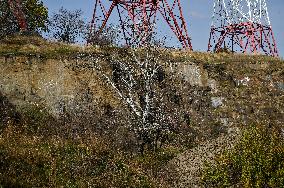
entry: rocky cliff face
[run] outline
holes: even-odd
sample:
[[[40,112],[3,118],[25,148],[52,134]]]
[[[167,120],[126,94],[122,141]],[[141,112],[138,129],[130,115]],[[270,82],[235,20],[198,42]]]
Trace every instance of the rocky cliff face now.
[[[237,127],[257,123],[262,124],[283,125],[283,89],[284,80],[283,71],[283,61],[263,56],[251,56],[227,54],[213,54],[172,51],[164,57],[166,63],[161,62],[166,77],[164,85],[169,86],[167,93],[170,107],[182,109],[185,127],[189,124],[196,134],[202,135],[199,139],[221,133],[233,131]],[[23,39],[2,41],[0,57],[0,85],[1,93],[9,98],[12,103],[19,107],[29,104],[39,105],[44,107],[53,115],[58,117],[64,110],[78,115],[84,114],[94,107],[106,106],[117,109],[122,108],[121,101],[110,86],[100,77],[100,73],[92,68],[93,62],[87,58],[88,54],[95,56],[111,56],[114,49],[92,49],[47,42],[37,39]]]
[[[9,98],[14,105],[21,106],[31,103],[30,104],[45,106],[52,115],[59,116],[63,109],[70,111],[77,111],[81,108],[87,109],[89,105],[94,105],[98,103],[110,103],[114,96],[112,96],[111,89],[106,86],[91,69],[85,69],[80,66],[80,62],[78,61],[66,58],[58,59],[43,59],[35,57],[19,56],[13,57],[1,57],[0,62],[1,75],[0,82],[1,92]],[[110,99],[106,97],[110,95]]]
[[[217,143],[221,143],[224,136],[238,133],[240,128],[254,124],[264,124],[270,126],[282,127],[284,122],[284,65],[282,60],[259,56],[250,56],[230,54],[214,54],[172,51],[170,56],[165,56],[169,63],[161,63],[166,78],[165,85],[168,89],[167,94],[170,106],[174,109],[181,109],[180,119],[183,128],[179,134],[184,130],[188,132],[187,139],[192,141],[192,147],[202,143],[210,143],[217,139]],[[29,41],[31,39],[3,40],[0,45],[0,93],[19,109],[27,105],[37,105],[46,108],[49,113],[57,117],[67,111],[76,115],[92,113],[95,108],[106,111],[110,110],[119,112],[122,107],[121,101],[109,85],[101,78],[99,73],[92,69],[92,62],[85,58],[89,53],[94,56],[111,55],[111,49],[100,49],[84,48],[44,42],[40,38]],[[181,155],[174,160],[173,164],[182,159],[182,166],[174,165],[178,174],[177,187],[195,185],[196,179],[191,181],[187,176],[198,175],[185,166],[191,166],[190,156],[199,156],[200,146]],[[212,145],[215,147],[222,148],[219,144]],[[197,166],[202,165],[197,162]],[[187,168],[188,172],[184,172]]]
[[[202,170],[204,162],[212,162],[214,156],[220,154],[226,149],[232,148],[238,139],[243,128],[252,125],[261,125],[280,128],[284,133],[284,99],[283,80],[284,82],[283,62],[257,61],[252,63],[250,60],[232,61],[214,64],[206,63],[198,70],[204,70],[203,75],[203,79],[198,82],[193,81],[198,77],[190,78],[188,83],[192,85],[196,85],[195,89],[191,91],[192,104],[191,106],[192,112],[196,114],[195,122],[200,122],[192,127],[204,136],[198,142],[197,146],[179,155],[168,164],[171,170],[169,177],[173,187],[202,187],[200,180]],[[189,76],[193,74],[188,70]]]

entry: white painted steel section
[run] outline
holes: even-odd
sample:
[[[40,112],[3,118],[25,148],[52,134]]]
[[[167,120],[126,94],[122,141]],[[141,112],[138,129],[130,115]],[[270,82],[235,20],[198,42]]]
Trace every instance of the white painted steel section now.
[[[270,22],[267,6],[266,0],[214,0],[214,11],[212,17],[212,26],[216,27],[229,25],[232,24],[237,24],[241,22],[249,22],[256,23],[268,26],[271,26]]]

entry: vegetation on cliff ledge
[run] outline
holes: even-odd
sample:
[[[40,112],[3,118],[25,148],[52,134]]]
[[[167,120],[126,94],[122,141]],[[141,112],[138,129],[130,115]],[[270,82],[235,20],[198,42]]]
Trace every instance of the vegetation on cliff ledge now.
[[[137,81],[132,88],[138,108],[145,104],[145,97],[139,97],[143,91],[143,83],[139,87],[141,72],[135,72],[131,75],[124,72],[116,78],[118,70],[112,60],[122,61],[132,68],[131,49],[106,46],[100,48],[88,46],[87,47],[47,41],[41,38],[15,35],[0,40],[0,181],[0,187],[174,187],[180,187],[181,177],[193,173],[179,174],[172,159],[181,159],[189,152],[206,141],[214,142],[219,136],[233,134],[238,130],[244,133],[240,141],[232,144],[235,148],[218,157],[212,164],[208,162],[204,172],[203,185],[209,187],[224,187],[232,185],[238,185],[246,187],[283,187],[283,132],[283,79],[283,60],[265,56],[254,56],[225,53],[216,54],[165,49],[157,49],[160,57],[156,76],[151,81],[162,102],[171,121],[163,121],[170,127],[159,141],[159,148],[148,145],[142,153],[138,149],[139,145],[135,132],[128,127],[137,124],[130,111],[114,90],[100,75],[101,71],[109,76],[117,90],[128,89],[115,85],[128,79]],[[61,95],[55,103],[60,110],[59,116],[53,115],[47,106],[58,88],[41,89],[50,83],[50,80],[65,81],[59,87],[70,87],[75,94],[72,103],[77,109],[68,109]],[[54,78],[49,69],[53,63],[52,69],[59,67],[61,72],[69,76],[61,80]],[[94,68],[95,62],[106,67],[99,70]],[[141,57],[145,54],[145,49],[137,49]],[[186,166],[181,168],[185,169],[192,165],[189,159]],[[33,83],[23,85],[33,79]],[[79,83],[74,87],[74,79]],[[154,106],[153,112],[159,108]],[[50,96],[43,91],[49,91]],[[255,127],[250,125],[265,125]],[[154,133],[160,136],[160,131]]]

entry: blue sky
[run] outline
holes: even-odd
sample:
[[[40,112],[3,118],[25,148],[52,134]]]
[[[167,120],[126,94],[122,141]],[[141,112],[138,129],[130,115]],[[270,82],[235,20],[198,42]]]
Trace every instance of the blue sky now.
[[[213,10],[213,0],[181,0],[184,16],[187,22],[190,37],[192,38],[192,43],[194,50],[201,51],[206,51],[208,42],[210,28],[211,22],[211,17]],[[277,44],[281,57],[284,57],[284,18],[284,0],[267,0],[267,3],[271,21]],[[71,10],[78,9],[82,9],[84,12],[84,17],[86,21],[90,21],[93,12],[94,4],[95,0],[42,0],[44,4],[48,7],[50,13],[58,11],[59,8],[63,6],[65,8]],[[159,28],[166,36],[170,36],[173,37],[167,40],[173,43],[177,42],[168,28],[166,24],[162,24]]]

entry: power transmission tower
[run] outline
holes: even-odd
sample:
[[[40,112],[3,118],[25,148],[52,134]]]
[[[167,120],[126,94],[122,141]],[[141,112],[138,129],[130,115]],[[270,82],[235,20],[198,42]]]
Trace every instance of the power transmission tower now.
[[[165,22],[170,28],[178,39],[183,47],[192,50],[192,47],[187,28],[185,20],[183,16],[182,8],[180,0],[95,0],[95,5],[92,22],[91,23],[90,34],[97,33],[101,33],[104,29],[111,15],[114,14],[117,18],[122,32],[127,45],[131,45],[135,43],[139,45],[143,45],[147,41],[147,37],[154,31],[157,19],[157,14],[160,14]]]
[[[25,17],[25,15],[22,8],[22,4],[21,0],[8,0],[8,3],[11,11],[17,20],[18,23],[21,31],[27,31],[27,25]]]
[[[229,50],[233,52],[237,52],[259,54],[264,54],[274,56],[278,56],[278,52],[275,40],[270,21],[267,7],[266,0],[214,0],[214,12],[212,18],[212,22],[210,36],[208,46],[208,51],[212,51],[217,52],[224,50]]]

